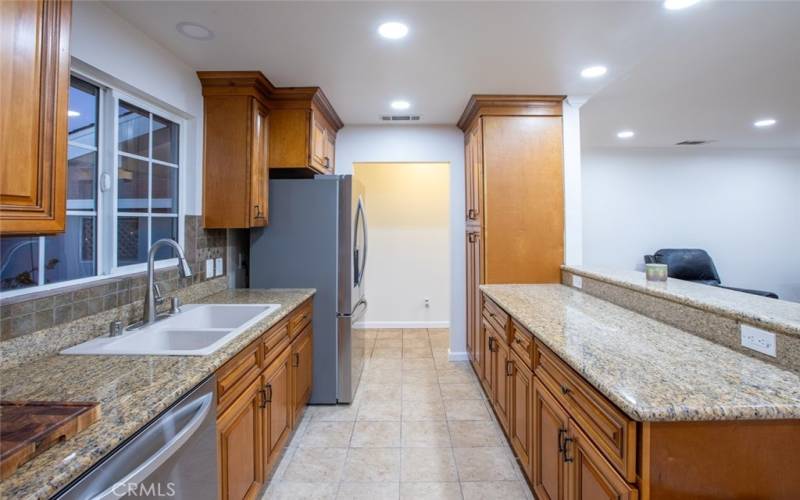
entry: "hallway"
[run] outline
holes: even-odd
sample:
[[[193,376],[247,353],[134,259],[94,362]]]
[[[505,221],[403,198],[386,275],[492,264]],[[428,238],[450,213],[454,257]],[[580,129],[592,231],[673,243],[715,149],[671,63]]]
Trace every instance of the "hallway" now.
[[[367,330],[367,361],[355,401],[351,406],[310,406],[278,466],[264,497],[268,499],[462,499],[466,500],[489,499],[532,499],[519,468],[509,466],[515,460],[468,362],[451,362],[446,358],[449,342],[447,329]]]

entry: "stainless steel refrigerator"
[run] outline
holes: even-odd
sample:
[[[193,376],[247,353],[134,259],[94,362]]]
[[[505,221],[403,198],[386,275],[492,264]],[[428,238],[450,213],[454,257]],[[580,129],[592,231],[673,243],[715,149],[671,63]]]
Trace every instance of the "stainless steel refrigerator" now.
[[[364,330],[354,326],[363,319],[367,305],[364,281],[368,245],[364,187],[350,175],[329,175],[306,179],[274,179],[269,182],[269,226],[251,230],[249,280],[250,288],[315,288],[313,325],[314,333],[313,342],[314,360],[311,404],[351,403],[363,370],[365,345]]]

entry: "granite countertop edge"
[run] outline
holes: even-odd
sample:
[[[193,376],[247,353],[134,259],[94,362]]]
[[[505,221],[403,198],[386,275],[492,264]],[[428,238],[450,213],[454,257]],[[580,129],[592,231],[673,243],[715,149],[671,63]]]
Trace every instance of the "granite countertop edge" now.
[[[568,365],[632,419],[641,422],[717,421],[728,420],[761,420],[800,419],[800,390],[790,393],[790,403],[749,404],[723,403],[686,404],[676,398],[663,399],[660,404],[637,404],[626,398],[622,391],[611,386],[599,376],[598,368],[568,352],[560,345],[547,335],[535,333],[539,328],[533,326],[520,315],[519,306],[512,304],[497,291],[514,287],[556,287],[571,291],[582,296],[580,300],[602,302],[607,307],[623,310],[622,307],[611,304],[564,285],[481,285],[480,289],[505,310],[515,320],[536,335],[536,338],[557,355]],[[732,357],[740,357],[748,363],[762,363],[765,370],[783,372],[789,377],[800,380],[797,375],[720,346],[713,344],[715,349],[724,349]],[[677,335],[686,335],[695,342],[712,344],[710,342],[683,331],[667,325],[663,325],[664,333],[668,334],[672,332]],[[648,322],[659,323],[632,311],[625,309],[628,313]],[[653,391],[654,399],[659,399],[657,383],[649,387]],[[614,344],[615,348],[626,348],[628,343]],[[772,397],[771,388],[763,388],[764,392]],[[583,353],[587,360],[592,358],[592,353]],[[593,321],[601,322],[603,318],[592,318]],[[676,364],[675,369],[682,368]]]
[[[678,291],[642,285],[632,280],[616,276],[611,272],[567,265],[563,265],[562,269],[567,272],[630,289],[670,301],[679,303],[744,322],[786,334],[800,337],[800,323],[793,321],[787,322],[773,316],[744,311],[733,306],[727,306],[688,296]],[[667,281],[677,281],[688,284],[695,284],[694,283],[671,278]],[[755,300],[777,300],[760,297]]]
[[[0,378],[27,372],[40,373],[56,367],[68,366],[77,371],[84,367],[89,372],[96,365],[104,365],[96,373],[84,377],[96,377],[98,385],[125,384],[125,380],[108,382],[115,375],[111,372],[115,364],[137,365],[136,369],[128,368],[130,377],[162,370],[160,374],[152,374],[151,380],[135,383],[133,392],[129,394],[114,387],[115,398],[109,403],[101,402],[101,417],[99,421],[72,438],[56,445],[24,464],[13,474],[0,483],[0,498],[49,498],[68,485],[181,397],[207,378],[226,362],[255,340],[265,331],[285,318],[292,311],[316,293],[314,289],[240,289],[217,292],[196,301],[196,303],[281,303],[280,308],[250,327],[215,353],[207,356],[65,356],[57,354],[33,360],[29,364],[0,371]],[[3,387],[3,399],[10,399],[29,391],[34,398],[42,388],[31,387],[37,383],[37,377],[32,377],[29,387],[15,388]],[[69,375],[63,373],[59,380]]]

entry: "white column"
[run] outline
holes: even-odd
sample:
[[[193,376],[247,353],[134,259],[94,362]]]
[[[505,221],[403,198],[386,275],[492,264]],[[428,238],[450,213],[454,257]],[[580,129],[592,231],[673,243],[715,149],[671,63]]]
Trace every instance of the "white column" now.
[[[565,263],[569,265],[581,265],[583,258],[582,225],[581,163],[580,117],[579,109],[589,98],[582,96],[568,96],[563,105],[563,137],[564,159],[565,245]]]

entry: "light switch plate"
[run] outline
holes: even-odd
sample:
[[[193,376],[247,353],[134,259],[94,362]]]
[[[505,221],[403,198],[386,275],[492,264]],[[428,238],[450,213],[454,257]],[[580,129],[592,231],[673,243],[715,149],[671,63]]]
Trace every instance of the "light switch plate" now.
[[[206,279],[210,278],[214,276],[214,263],[213,259],[206,259],[205,271]]]
[[[572,285],[573,287],[581,289],[582,287],[582,276],[572,275]]]
[[[748,348],[776,358],[776,338],[774,333],[745,324],[741,324],[741,345]]]
[[[215,276],[219,276],[223,275],[223,259],[220,257],[215,259]]]

